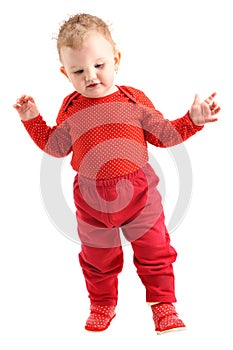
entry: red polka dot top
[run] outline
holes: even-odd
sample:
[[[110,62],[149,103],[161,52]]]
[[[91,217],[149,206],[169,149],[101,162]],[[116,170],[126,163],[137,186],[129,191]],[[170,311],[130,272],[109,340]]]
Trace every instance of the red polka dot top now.
[[[74,170],[86,177],[94,179],[109,179],[132,173],[145,165],[148,161],[147,142],[159,147],[169,147],[179,144],[203,128],[195,125],[191,120],[188,112],[184,117],[171,121],[165,119],[161,113],[155,109],[152,103],[143,92],[132,87],[118,86],[118,91],[101,98],[88,98],[81,95],[76,91],[65,98],[58,114],[56,126],[51,127],[46,124],[41,115],[28,121],[23,121],[24,126],[36,144],[45,152],[56,157],[63,157],[72,152],[71,164]]]

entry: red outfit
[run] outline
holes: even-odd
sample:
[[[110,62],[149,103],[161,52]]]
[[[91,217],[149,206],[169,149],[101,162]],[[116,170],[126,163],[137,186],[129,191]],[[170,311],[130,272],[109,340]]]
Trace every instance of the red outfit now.
[[[164,217],[160,194],[156,188],[159,179],[148,164],[134,173],[110,180],[93,180],[77,175],[74,184],[74,195],[77,214],[79,236],[83,244],[79,258],[82,267],[91,301],[96,304],[116,305],[118,292],[117,283],[117,277],[123,266],[123,254],[120,242],[119,226],[126,238],[131,243],[134,253],[134,262],[138,274],[146,288],[146,298],[148,302],[164,301],[175,302],[174,287],[174,280],[172,264],[176,258],[176,251],[170,245],[170,239],[164,223]],[[120,206],[110,207],[116,198],[123,200],[123,204],[128,203],[123,209],[117,210]],[[130,202],[128,194],[132,185],[133,195]]]
[[[119,87],[118,91],[102,98],[86,98],[75,92],[65,98],[62,105],[57,118],[57,125],[52,128],[46,125],[41,116],[23,123],[30,135],[39,147],[46,152],[56,157],[63,157],[72,152],[71,166],[80,174],[89,178],[100,179],[113,178],[131,173],[144,166],[148,162],[147,146],[146,141],[158,147],[169,147],[181,143],[202,128],[193,124],[188,113],[182,118],[171,121],[166,120],[160,112],[156,110],[150,100],[141,91],[128,87]]]
[[[161,199],[156,187],[159,180],[152,169],[148,164],[147,142],[159,147],[169,147],[182,142],[202,128],[193,124],[188,113],[182,118],[171,121],[165,120],[160,112],[156,110],[148,98],[140,91],[130,87],[119,87],[118,91],[102,98],[92,99],[84,97],[75,92],[65,98],[59,113],[56,126],[52,128],[47,126],[41,116],[22,123],[38,146],[46,152],[57,157],[63,157],[73,151],[71,165],[77,172],[74,183],[74,199],[77,210],[78,232],[83,247],[79,256],[91,302],[100,305],[117,305],[117,277],[122,268],[123,262],[123,256],[119,233],[119,227],[125,236],[131,243],[134,253],[134,261],[138,274],[146,288],[146,298],[148,302],[175,302],[173,264],[176,258],[176,252],[170,244],[170,239],[164,223],[164,217]]]

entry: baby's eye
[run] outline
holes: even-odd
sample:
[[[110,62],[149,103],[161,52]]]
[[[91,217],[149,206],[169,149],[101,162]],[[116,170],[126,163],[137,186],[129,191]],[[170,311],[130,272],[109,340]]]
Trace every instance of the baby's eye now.
[[[97,65],[96,63],[95,68],[99,69],[97,68],[101,68],[105,65],[102,63],[98,64]]]
[[[73,73],[77,74],[81,74],[85,71],[81,69],[82,70],[78,70]]]

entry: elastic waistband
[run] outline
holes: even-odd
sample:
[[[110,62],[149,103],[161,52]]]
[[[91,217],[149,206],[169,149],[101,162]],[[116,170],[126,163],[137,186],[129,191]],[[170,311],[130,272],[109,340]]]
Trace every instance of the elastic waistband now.
[[[132,173],[126,174],[119,177],[108,179],[93,179],[85,177],[77,173],[74,180],[79,182],[79,184],[83,184],[88,186],[103,187],[107,187],[116,186],[117,183],[122,180],[127,180],[131,181],[140,175],[144,175],[144,178],[148,171],[152,170],[151,166],[147,163],[146,165]]]

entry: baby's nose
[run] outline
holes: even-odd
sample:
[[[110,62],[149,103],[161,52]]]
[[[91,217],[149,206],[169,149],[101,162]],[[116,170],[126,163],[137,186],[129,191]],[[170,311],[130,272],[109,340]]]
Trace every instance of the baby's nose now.
[[[86,76],[85,77],[87,82],[90,81],[92,81],[96,79],[96,73],[94,69],[91,69],[86,72]]]

